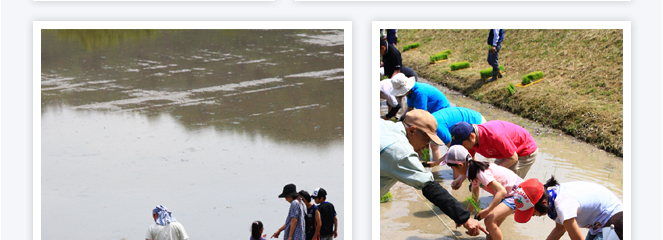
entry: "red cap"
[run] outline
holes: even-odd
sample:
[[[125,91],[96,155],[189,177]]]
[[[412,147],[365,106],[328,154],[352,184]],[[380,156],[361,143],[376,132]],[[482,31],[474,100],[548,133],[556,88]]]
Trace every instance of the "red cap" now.
[[[534,205],[539,201],[543,194],[544,188],[543,184],[536,178],[532,178],[525,181],[520,184],[516,191],[514,195],[514,202],[516,206],[514,217],[515,221],[520,223],[524,223],[528,222],[531,218],[535,209]]]

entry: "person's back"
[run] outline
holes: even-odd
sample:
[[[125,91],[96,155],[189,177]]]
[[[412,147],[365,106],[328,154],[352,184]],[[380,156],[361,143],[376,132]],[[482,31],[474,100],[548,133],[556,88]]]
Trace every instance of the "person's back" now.
[[[331,240],[337,236],[337,221],[336,212],[333,205],[325,200],[327,195],[326,190],[322,188],[317,188],[311,196],[315,198],[315,202],[319,204],[318,207],[320,214],[321,218],[321,222],[320,235],[321,240]]]
[[[171,222],[165,225],[160,225],[156,223],[152,224],[148,229],[148,233],[147,234],[146,239],[153,240],[181,240],[188,239],[188,236],[182,225],[178,222]]]
[[[336,215],[336,212],[334,207],[333,204],[325,201],[318,206],[321,215],[322,225],[321,223],[320,236],[323,238],[328,238],[334,234],[334,219]]]
[[[395,74],[393,72],[398,71],[402,73],[408,77],[415,77],[415,79],[419,79],[418,78],[417,74],[410,68],[403,66],[402,61],[401,54],[395,46],[390,45],[386,46],[386,52],[382,59],[383,61],[384,75],[391,79]]]
[[[152,211],[152,215],[155,222],[149,226],[145,238],[148,240],[184,240],[189,238],[183,226],[173,217],[171,212],[163,205],[157,205]]]
[[[433,86],[424,83],[416,82],[411,90],[411,93],[407,95],[407,101],[408,107],[425,110],[429,112],[429,113],[433,113],[439,110],[450,107],[450,103],[444,94],[439,90]]]
[[[316,227],[315,216],[317,211],[318,212],[319,211],[318,207],[314,204],[309,208],[307,208],[306,216],[305,217],[306,222],[305,220],[306,239],[308,240],[312,240],[314,235],[315,235]]]
[[[445,145],[451,143],[451,135],[449,129],[455,124],[462,121],[467,122],[471,124],[482,124],[482,115],[478,112],[471,109],[459,107],[449,107],[437,111],[431,114],[435,117],[438,124],[437,133],[438,137],[443,141]]]
[[[555,206],[558,216],[555,222],[559,223],[574,216],[579,227],[584,228],[590,228],[593,234],[599,231],[603,224],[615,214],[622,211],[622,203],[610,190],[596,183],[577,181],[575,182],[562,183],[556,188]]]
[[[525,129],[515,124],[504,121],[494,120],[478,125],[480,142],[477,148],[477,145],[470,151],[475,150],[485,157],[490,158],[507,158],[511,156],[512,152],[504,152],[513,149],[520,156],[525,156],[530,154],[537,150],[537,144],[529,132]]]

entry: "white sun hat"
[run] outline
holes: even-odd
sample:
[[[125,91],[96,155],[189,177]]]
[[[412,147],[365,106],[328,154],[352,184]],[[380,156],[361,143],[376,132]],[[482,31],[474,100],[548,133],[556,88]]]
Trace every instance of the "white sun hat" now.
[[[415,83],[416,82],[414,77],[409,77],[411,78],[406,77],[403,73],[397,73],[391,80],[392,86],[393,84],[393,89],[391,92],[392,95],[397,96],[401,96],[405,95],[408,91],[412,89]]]

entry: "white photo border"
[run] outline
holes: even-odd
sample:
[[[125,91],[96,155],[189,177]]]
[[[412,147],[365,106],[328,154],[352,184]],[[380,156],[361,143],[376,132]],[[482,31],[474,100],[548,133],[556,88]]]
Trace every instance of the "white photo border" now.
[[[343,186],[344,196],[344,222],[343,226],[345,239],[352,240],[352,21],[347,21],[34,21],[33,26],[33,102],[32,108],[33,118],[33,222],[33,239],[41,240],[41,98],[41,29],[342,29],[344,33],[344,133],[343,139],[344,143],[344,182]]]
[[[623,137],[623,169],[624,193],[623,197],[624,211],[624,229],[623,236],[627,236],[626,239],[630,239],[631,233],[631,218],[632,214],[631,201],[632,192],[631,179],[631,59],[631,21],[489,21],[398,21],[373,21],[371,35],[372,45],[371,66],[378,66],[380,61],[379,48],[379,29],[488,29],[499,27],[506,29],[623,29]],[[375,117],[372,121],[372,163],[371,196],[379,196],[379,154],[375,154],[379,149],[379,118]],[[371,220],[372,239],[379,239],[380,233],[380,203],[372,198],[371,207],[372,211]],[[371,116],[380,116],[379,91],[373,91],[371,97]],[[371,68],[371,79],[380,79],[380,73],[378,68]],[[379,81],[372,81],[371,89],[380,89]]]

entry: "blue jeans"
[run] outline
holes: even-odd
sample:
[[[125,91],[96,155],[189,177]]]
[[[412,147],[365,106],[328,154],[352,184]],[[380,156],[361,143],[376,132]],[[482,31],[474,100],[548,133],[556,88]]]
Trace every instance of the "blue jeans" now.
[[[586,237],[585,240],[603,240],[603,237],[602,232],[597,233],[597,235],[593,235],[589,232],[588,232]]]
[[[487,58],[487,62],[493,67],[493,72],[495,72],[499,71],[499,64],[498,62],[499,52],[501,48],[501,42],[498,42],[496,46],[496,51],[493,53],[489,53]]]

